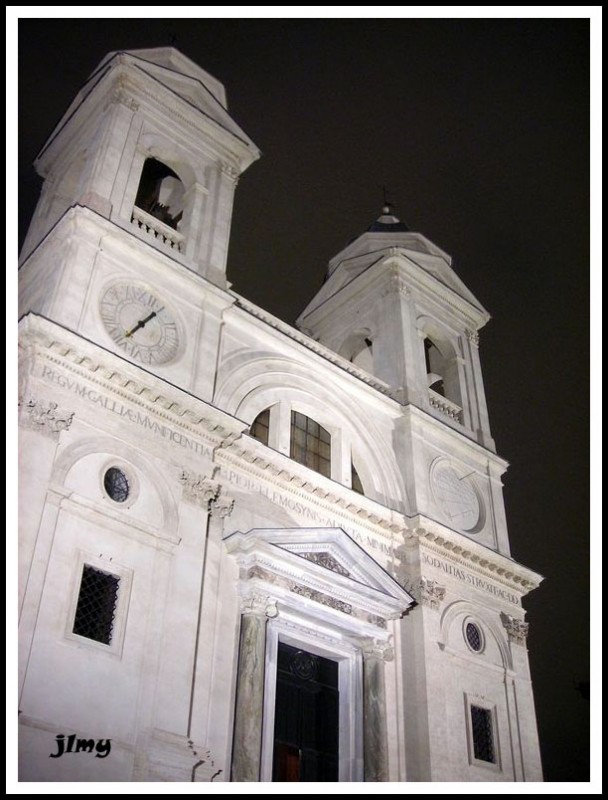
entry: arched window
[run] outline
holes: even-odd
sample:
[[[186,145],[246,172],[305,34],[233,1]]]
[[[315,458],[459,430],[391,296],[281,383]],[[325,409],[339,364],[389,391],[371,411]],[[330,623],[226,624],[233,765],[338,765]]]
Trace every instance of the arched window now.
[[[153,158],[148,158],[144,164],[136,198],[135,206],[158,219],[166,225],[176,230],[182,217],[183,210],[184,186],[179,178],[168,166]]]
[[[253,422],[250,429],[250,435],[263,443],[263,444],[268,445],[269,439],[269,432],[270,410],[269,408],[261,412],[260,413]]]
[[[351,463],[351,486],[354,491],[362,495],[365,495],[365,493],[359,476],[354,464]]]
[[[331,477],[331,434],[312,419],[298,412],[292,411],[291,416],[291,426],[290,457],[296,461],[328,477]]]
[[[373,344],[371,336],[371,332],[367,329],[363,329],[352,333],[348,336],[340,348],[339,353],[356,366],[370,373],[373,373]]]
[[[428,387],[445,398],[445,391],[443,374],[445,367],[445,360],[436,345],[427,337],[424,340],[425,356]]]

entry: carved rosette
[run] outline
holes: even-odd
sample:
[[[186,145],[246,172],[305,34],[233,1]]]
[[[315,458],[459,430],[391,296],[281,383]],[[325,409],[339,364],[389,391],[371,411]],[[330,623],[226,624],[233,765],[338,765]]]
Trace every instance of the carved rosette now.
[[[22,427],[34,430],[52,438],[57,439],[61,431],[69,429],[74,416],[74,412],[69,412],[59,409],[57,403],[53,402],[45,404],[33,398],[20,405],[20,423]]]
[[[522,645],[525,645],[529,628],[529,624],[506,613],[501,613],[501,620],[504,627],[506,629],[509,641]]]
[[[419,589],[420,603],[433,609],[438,609],[445,596],[446,589],[434,581],[424,577],[421,577],[419,585]]]

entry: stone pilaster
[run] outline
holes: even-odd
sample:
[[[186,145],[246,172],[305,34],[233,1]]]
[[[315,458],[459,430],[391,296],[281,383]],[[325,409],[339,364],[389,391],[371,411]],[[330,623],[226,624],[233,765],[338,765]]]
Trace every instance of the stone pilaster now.
[[[386,642],[370,642],[363,647],[363,695],[364,717],[364,781],[369,782],[389,781],[385,678],[385,662],[393,659],[393,648]]]
[[[232,771],[232,781],[255,782],[260,781],[260,766],[262,739],[263,705],[265,666],[266,624],[268,616],[276,616],[276,606],[266,597],[256,594],[248,594],[242,601],[242,609],[237,684]]]

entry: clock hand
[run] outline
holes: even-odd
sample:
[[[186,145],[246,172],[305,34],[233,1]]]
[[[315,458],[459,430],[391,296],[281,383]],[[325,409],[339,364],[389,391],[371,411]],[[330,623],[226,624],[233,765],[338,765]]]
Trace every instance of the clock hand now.
[[[144,320],[139,320],[135,326],[130,330],[125,333],[125,337],[128,338],[132,336],[136,331],[142,328],[152,319],[157,316],[160,312],[164,310],[164,306],[157,311],[151,312]]]

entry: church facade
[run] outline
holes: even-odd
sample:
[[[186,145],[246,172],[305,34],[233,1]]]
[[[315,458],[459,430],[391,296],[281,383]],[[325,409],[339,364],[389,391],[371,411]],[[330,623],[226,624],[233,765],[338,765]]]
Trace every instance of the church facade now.
[[[20,545],[19,550],[19,724],[20,780],[35,781],[542,781],[522,599],[542,578],[510,557],[501,478],[508,464],[495,453],[484,394],[478,332],[490,317],[452,269],[450,256],[399,221],[388,205],[368,229],[329,262],[327,280],[292,328],[232,291],[225,274],[232,205],[238,177],[260,154],[254,144],[229,116],[222,84],[173,48],[110,53],[85,84],[36,159],[44,186],[21,256],[19,352]]]

